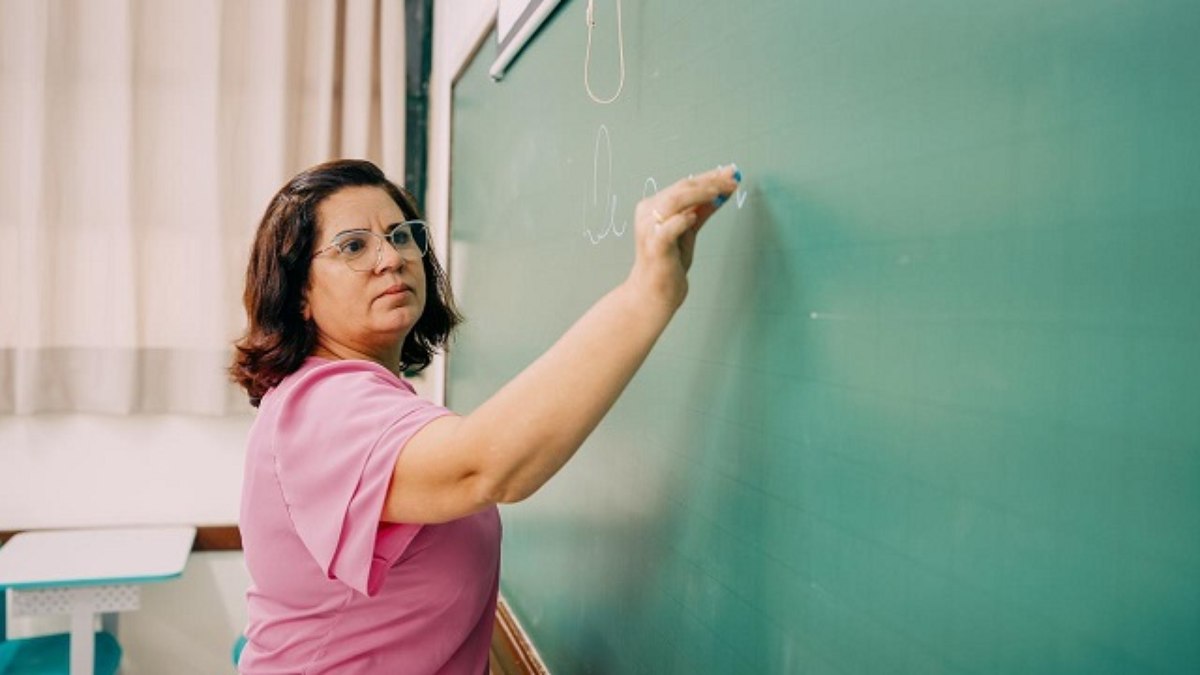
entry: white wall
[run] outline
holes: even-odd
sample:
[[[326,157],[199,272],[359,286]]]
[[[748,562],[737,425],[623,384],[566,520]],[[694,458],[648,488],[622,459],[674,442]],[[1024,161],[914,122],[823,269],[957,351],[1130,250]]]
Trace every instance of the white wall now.
[[[252,417],[40,415],[32,416],[0,416],[0,530],[124,524],[184,523],[189,524],[234,524],[237,520],[244,440]]]
[[[222,525],[237,522],[244,442],[252,417],[209,418],[178,416],[133,416],[58,415],[24,417],[0,416],[0,530],[122,524],[177,523]],[[229,657],[231,645],[245,623],[244,591],[249,581],[240,552],[193,554],[181,579],[143,587],[141,610],[121,615],[119,632],[125,654],[122,671],[126,675],[206,675],[233,671]],[[495,15],[497,0],[435,0],[433,51],[430,93],[430,166],[427,219],[443,226],[448,220],[449,150],[451,80]],[[13,621],[8,628],[16,636],[67,628],[54,621]],[[443,399],[442,373],[434,372],[417,385],[422,394],[439,401]],[[440,228],[440,251],[447,250],[445,226]]]

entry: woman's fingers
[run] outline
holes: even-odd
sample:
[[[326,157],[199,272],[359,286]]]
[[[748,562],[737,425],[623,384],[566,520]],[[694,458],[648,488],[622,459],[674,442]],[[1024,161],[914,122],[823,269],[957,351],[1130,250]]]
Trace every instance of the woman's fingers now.
[[[737,189],[739,173],[734,165],[730,165],[681,180],[647,200],[649,208],[656,221],[662,222],[683,211],[695,210],[699,220],[705,219],[729,197]]]
[[[705,222],[737,189],[741,174],[731,165],[678,181],[655,194],[639,201],[636,211],[637,253],[631,277],[642,290],[664,300],[673,307],[678,307],[687,294],[687,274],[692,262],[698,232]]]
[[[697,214],[693,211],[690,210],[677,213],[662,221],[658,225],[659,229],[657,233],[660,237],[665,237],[668,241],[672,241],[676,240],[695,225],[697,221]]]

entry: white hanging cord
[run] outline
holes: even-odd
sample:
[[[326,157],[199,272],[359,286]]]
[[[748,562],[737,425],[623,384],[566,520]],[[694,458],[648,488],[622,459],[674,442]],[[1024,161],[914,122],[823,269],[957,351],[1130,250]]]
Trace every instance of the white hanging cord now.
[[[600,99],[592,90],[590,84],[590,58],[592,47],[592,35],[595,24],[594,15],[594,0],[588,0],[586,19],[588,27],[587,42],[587,48],[584,67],[584,77],[585,87],[590,98],[594,101],[601,104],[609,104],[616,100],[622,92],[625,79],[625,68],[621,11],[621,0],[616,0],[618,31],[619,57],[619,64],[620,76],[617,91],[609,99]]]

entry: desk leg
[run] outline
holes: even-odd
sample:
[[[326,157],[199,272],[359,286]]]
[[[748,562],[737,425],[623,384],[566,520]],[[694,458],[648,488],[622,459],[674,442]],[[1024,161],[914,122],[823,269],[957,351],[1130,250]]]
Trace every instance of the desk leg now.
[[[101,629],[106,632],[110,633],[113,637],[119,639],[119,614],[116,612],[107,612],[101,615]]]
[[[93,675],[94,663],[94,630],[93,626],[94,616],[91,609],[76,606],[73,610],[71,616],[70,663],[70,675]]]
[[[96,613],[111,613],[136,610],[140,605],[140,597],[137,585],[119,585],[87,586],[11,590],[11,609],[14,616],[68,613],[71,618],[70,649],[70,675],[94,675],[95,645],[94,618]],[[104,621],[105,628],[116,635],[116,614]]]

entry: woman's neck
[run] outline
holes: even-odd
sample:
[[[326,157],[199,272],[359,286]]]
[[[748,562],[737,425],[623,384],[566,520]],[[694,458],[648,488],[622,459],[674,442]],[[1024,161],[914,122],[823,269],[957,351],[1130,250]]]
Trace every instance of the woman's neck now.
[[[330,360],[364,360],[374,362],[399,375],[401,371],[400,366],[400,349],[394,350],[394,354],[383,355],[371,353],[339,344],[327,344],[319,339],[317,344],[309,355]]]

